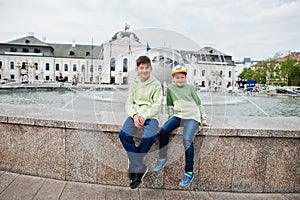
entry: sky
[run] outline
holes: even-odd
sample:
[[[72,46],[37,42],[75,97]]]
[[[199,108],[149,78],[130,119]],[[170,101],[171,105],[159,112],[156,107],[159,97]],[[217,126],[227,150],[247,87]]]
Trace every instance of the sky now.
[[[206,46],[212,46],[223,52],[232,56],[233,60],[241,60],[246,57],[256,61],[273,57],[277,52],[300,51],[300,0],[241,0],[237,1],[227,0],[150,0],[45,0],[28,0],[24,1],[16,0],[0,0],[0,43],[6,42],[26,36],[31,32],[40,40],[46,39],[47,43],[72,43],[73,39],[78,44],[89,44],[100,45],[108,40],[119,31],[123,31],[126,23],[130,25],[129,31],[138,32],[142,29],[144,33],[151,29],[165,30],[161,36],[161,40],[169,39],[168,44],[175,49],[177,40],[165,35],[171,32],[187,38],[197,44],[200,48]],[[149,42],[150,46],[157,45]]]

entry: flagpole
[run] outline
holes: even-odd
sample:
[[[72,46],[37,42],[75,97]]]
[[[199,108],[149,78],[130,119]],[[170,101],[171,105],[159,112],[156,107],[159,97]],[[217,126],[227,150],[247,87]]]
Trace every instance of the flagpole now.
[[[129,35],[129,52],[128,59],[129,57],[128,62],[127,77],[127,85],[129,85],[129,81],[130,75],[129,77],[131,66],[131,55],[132,57],[131,53],[132,55],[131,48],[131,43],[130,42],[131,38]]]

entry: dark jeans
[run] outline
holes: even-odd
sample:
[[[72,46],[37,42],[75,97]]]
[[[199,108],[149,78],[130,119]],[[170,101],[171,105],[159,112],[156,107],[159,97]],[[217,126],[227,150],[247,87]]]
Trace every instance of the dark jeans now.
[[[139,129],[134,125],[134,120],[130,117],[128,117],[124,123],[122,128],[119,133],[119,137],[125,150],[127,151],[128,159],[129,159],[130,167],[131,172],[140,172],[142,171],[144,166],[143,161],[144,156],[146,155],[155,141],[157,136],[158,126],[158,121],[155,119],[150,119],[146,120],[143,129],[143,133],[142,137],[138,146],[136,146],[135,142],[132,137],[136,134]]]
[[[199,122],[193,119],[182,119],[178,117],[174,116],[173,116],[166,122],[165,123],[161,129],[160,134],[160,146],[159,157],[163,158],[167,158],[167,154],[169,139],[170,133],[175,129],[181,126],[183,126],[183,143],[185,150],[185,172],[189,172],[193,171],[194,159],[194,148],[193,141],[195,133],[199,126]]]

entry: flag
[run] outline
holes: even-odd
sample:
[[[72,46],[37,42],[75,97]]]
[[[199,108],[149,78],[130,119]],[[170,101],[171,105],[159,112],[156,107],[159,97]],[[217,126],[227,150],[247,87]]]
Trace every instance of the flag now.
[[[124,30],[127,31],[125,30],[129,30],[130,26],[130,25],[126,23],[125,26]]]
[[[146,50],[149,51],[151,50],[151,48],[149,44],[148,43],[147,41],[147,45]]]

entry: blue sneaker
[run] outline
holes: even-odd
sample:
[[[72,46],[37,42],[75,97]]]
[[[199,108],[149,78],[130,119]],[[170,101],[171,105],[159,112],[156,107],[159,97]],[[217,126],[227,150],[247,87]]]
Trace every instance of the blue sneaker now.
[[[179,184],[179,186],[180,186],[185,188],[189,186],[194,178],[194,173],[191,175],[185,172],[183,177]]]
[[[167,162],[167,159],[158,158],[157,161],[156,165],[154,169],[154,172],[160,172],[164,167]]]

